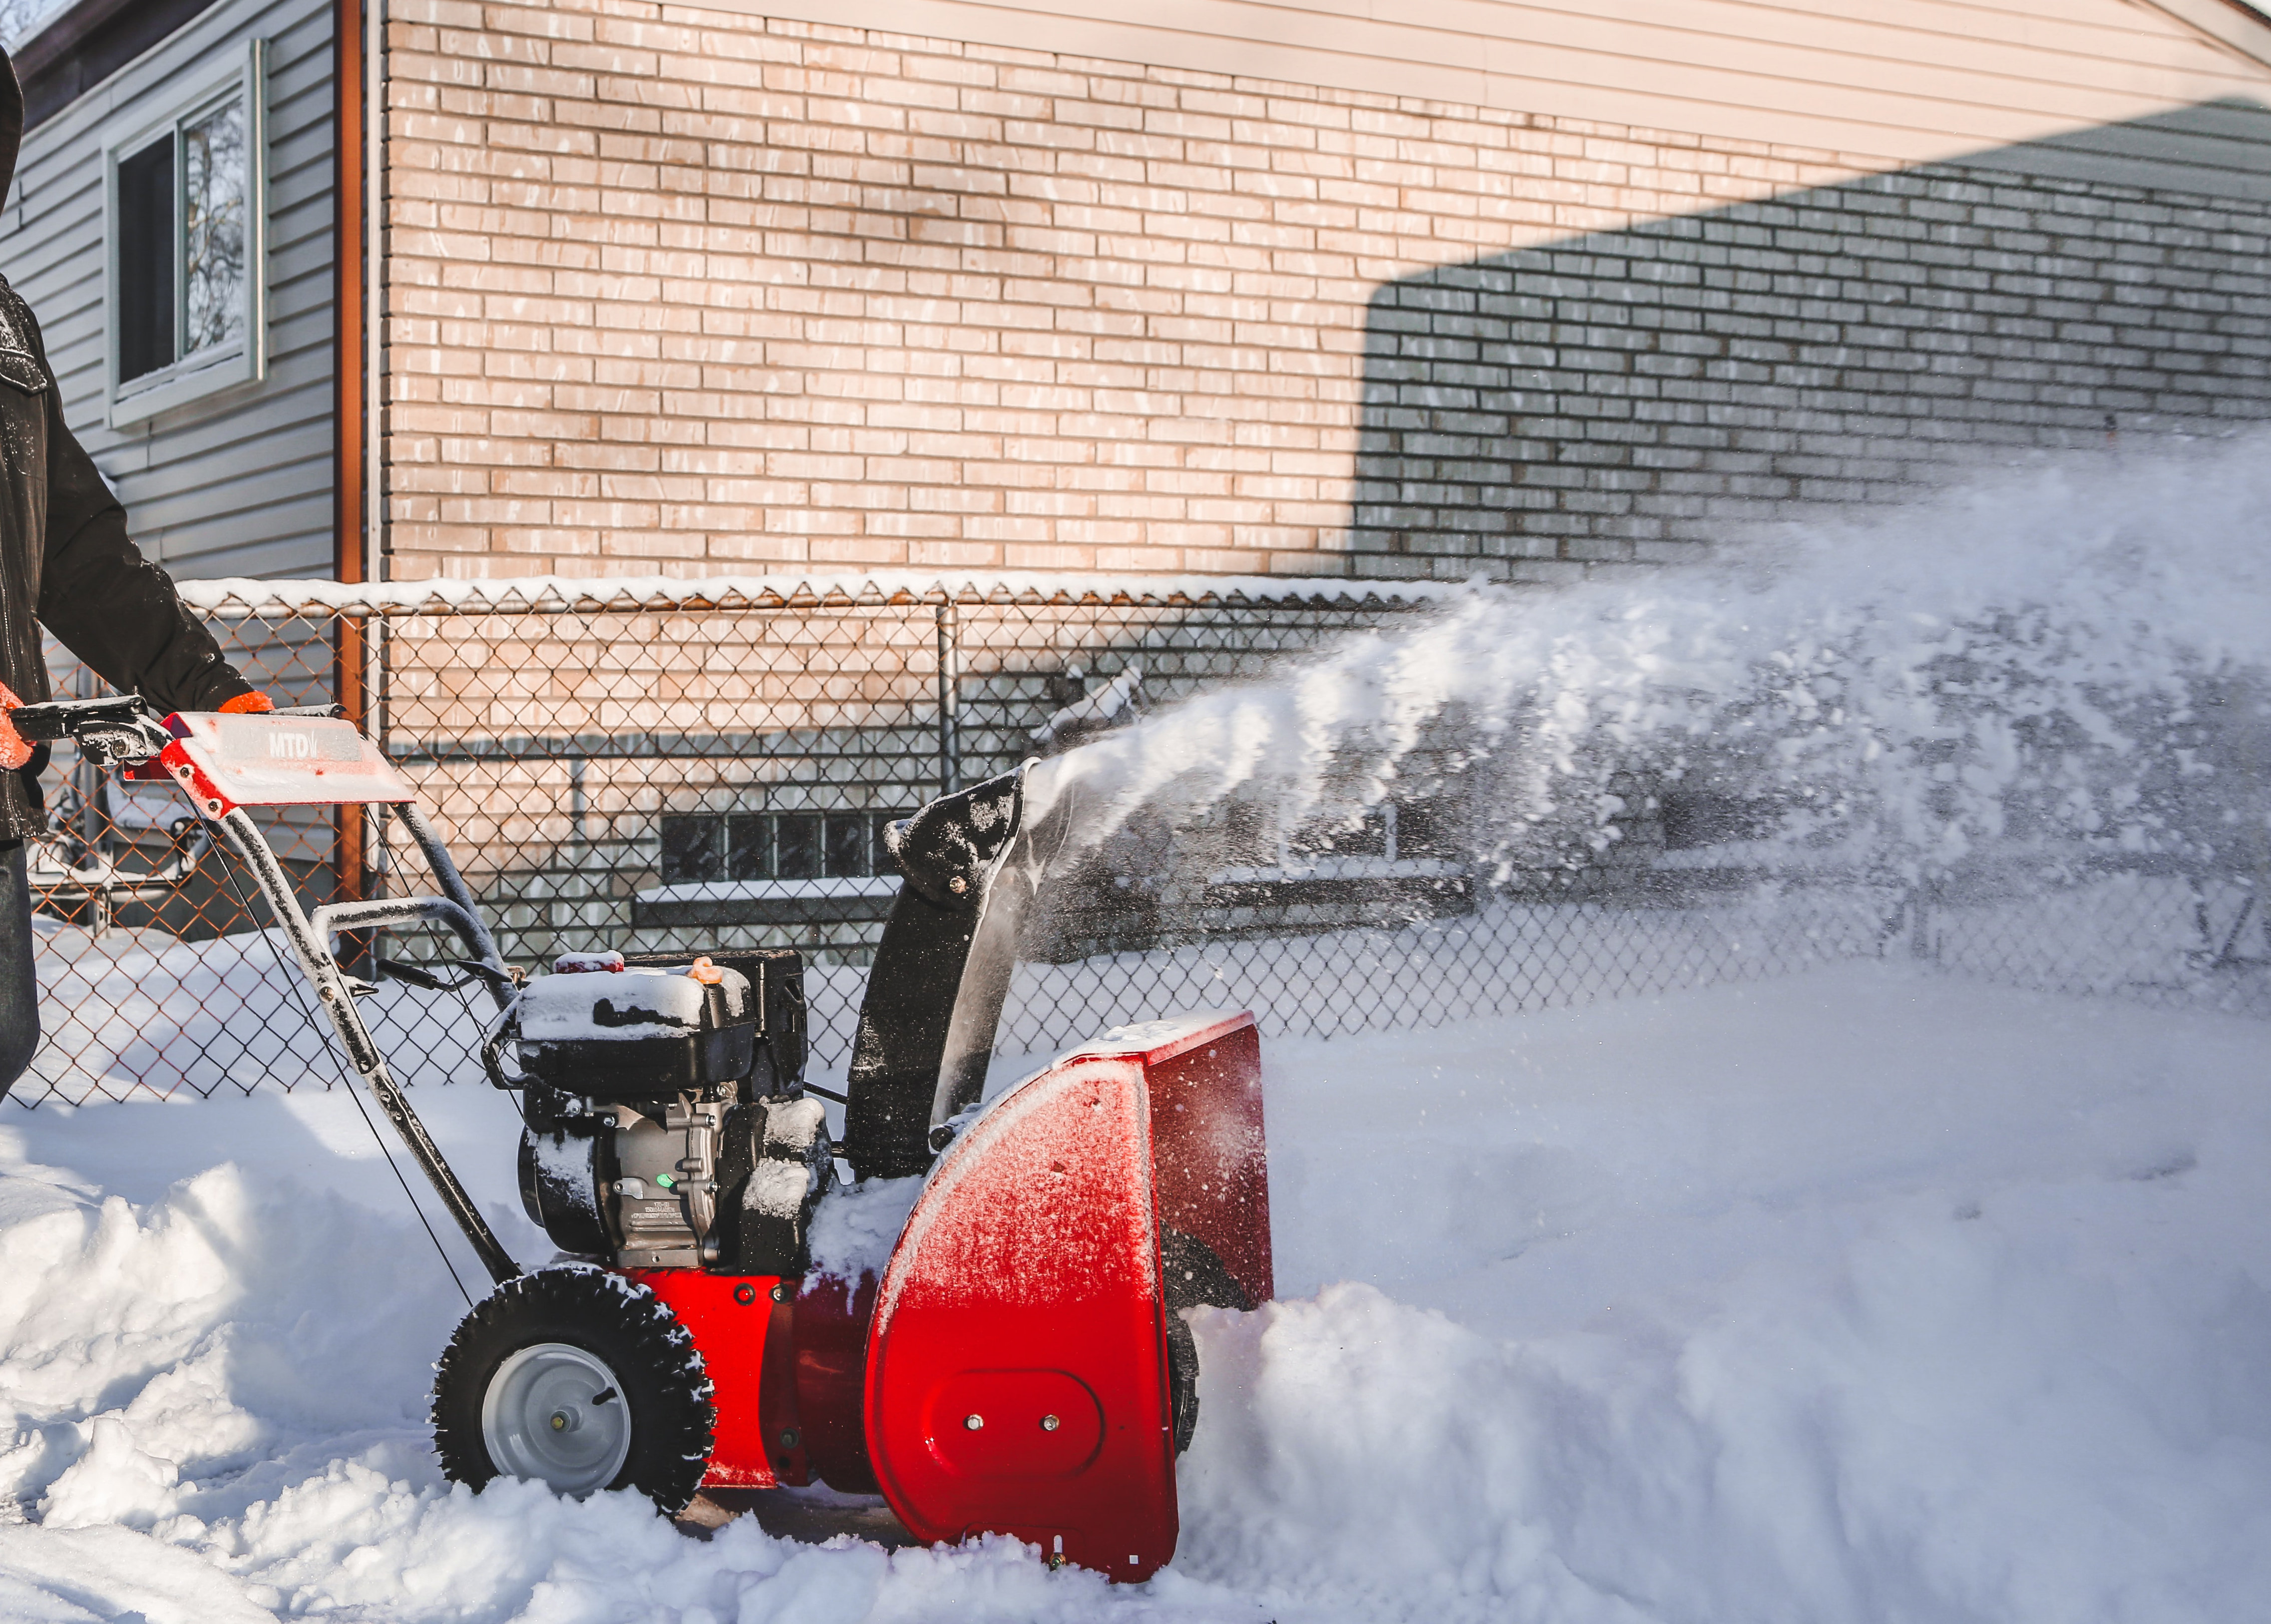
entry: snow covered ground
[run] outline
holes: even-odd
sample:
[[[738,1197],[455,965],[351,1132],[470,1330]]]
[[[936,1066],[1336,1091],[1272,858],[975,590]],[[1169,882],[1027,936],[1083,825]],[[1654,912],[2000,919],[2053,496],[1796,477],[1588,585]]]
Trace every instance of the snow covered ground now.
[[[2271,1609],[2271,1030],[2246,1019],[1999,990],[1905,966],[1861,962],[1780,980],[1334,1042],[1275,1040],[1266,1049],[1281,1301],[1253,1315],[1203,1314],[1202,1423],[1180,1471],[1184,1532],[1176,1563],[1146,1587],[1116,1590],[998,1540],[953,1552],[790,1545],[743,1521],[700,1544],[622,1494],[570,1503],[514,1483],[473,1496],[439,1479],[422,1423],[430,1366],[462,1306],[344,1093],[11,1113],[0,1133],[0,1617],[26,1620],[664,1620],[1006,1619],[1693,1620],[2234,1620]],[[487,1090],[424,1088],[418,1102],[511,1247],[542,1255],[510,1192],[511,1112]]]

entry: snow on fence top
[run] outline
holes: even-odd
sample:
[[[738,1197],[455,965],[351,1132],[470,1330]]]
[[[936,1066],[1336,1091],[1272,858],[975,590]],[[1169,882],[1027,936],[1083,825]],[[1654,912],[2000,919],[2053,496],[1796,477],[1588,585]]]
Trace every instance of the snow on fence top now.
[[[231,577],[181,583],[180,593],[193,608],[227,617],[320,614],[393,616],[428,614],[528,613],[967,604],[1161,607],[1247,604],[1259,607],[1411,605],[1438,601],[1471,589],[1463,584],[1239,576],[1157,576],[1021,572],[960,578],[910,572],[805,577],[731,577],[682,578],[655,576],[596,578],[544,576],[494,579],[443,579],[367,584]]]

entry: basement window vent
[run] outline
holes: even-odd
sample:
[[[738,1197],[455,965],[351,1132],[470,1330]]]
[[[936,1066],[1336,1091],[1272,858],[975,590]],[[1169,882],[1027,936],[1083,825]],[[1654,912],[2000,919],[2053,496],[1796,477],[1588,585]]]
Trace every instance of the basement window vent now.
[[[848,811],[679,815],[660,818],[660,879],[665,885],[725,882],[862,877],[895,875],[882,844],[883,825],[905,814]]]
[[[265,376],[265,169],[264,41],[255,40],[168,105],[160,115],[116,124],[105,135],[106,237],[108,249],[107,401],[112,427],[131,424]]]

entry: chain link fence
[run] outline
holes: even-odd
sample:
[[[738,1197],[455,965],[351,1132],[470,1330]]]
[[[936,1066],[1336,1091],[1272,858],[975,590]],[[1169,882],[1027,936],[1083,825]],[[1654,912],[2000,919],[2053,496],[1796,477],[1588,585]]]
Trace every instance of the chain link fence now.
[[[794,947],[804,952],[815,1072],[842,1074],[868,960],[897,885],[882,854],[881,828],[927,801],[1153,708],[1426,614],[1448,589],[1279,583],[1031,582],[949,590],[917,580],[871,580],[782,590],[762,583],[214,584],[189,588],[235,662],[281,704],[345,703],[415,786],[480,898],[508,961],[535,968],[566,950]],[[1880,957],[1903,957],[2015,985],[2271,1014],[2271,942],[2253,875],[2138,865],[2078,870],[1995,902],[1995,887],[1902,888],[1737,873],[1657,819],[1621,845],[1614,868],[1495,878],[1473,871],[1448,819],[1420,801],[1386,806],[1362,828],[1192,843],[1139,824],[1064,874],[1011,987],[998,1049],[1038,1055],[1116,1024],[1188,1009],[1251,1006],[1273,1037],[1432,1024]],[[57,760],[43,777],[53,835],[32,852],[44,1038],[19,1102],[220,1093],[339,1079],[311,1004],[265,921],[169,785],[128,785],[82,762]],[[309,904],[425,889],[414,848],[376,808],[272,816],[269,836]],[[473,1077],[484,1006],[376,976],[370,1020],[406,1082]],[[383,933],[362,951],[417,965],[448,958],[452,946],[413,930]],[[99,692],[88,673],[57,660],[58,692]]]

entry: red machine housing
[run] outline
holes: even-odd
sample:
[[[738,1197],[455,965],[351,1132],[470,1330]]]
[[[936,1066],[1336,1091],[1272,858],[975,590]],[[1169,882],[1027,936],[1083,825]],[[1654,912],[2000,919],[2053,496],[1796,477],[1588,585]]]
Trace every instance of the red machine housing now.
[[[1252,1016],[1195,1016],[1123,1030],[1066,1056],[1001,1095],[951,1144],[930,1174],[881,1280],[733,1278],[683,1270],[637,1271],[694,1335],[713,1382],[717,1441],[705,1486],[745,1489],[807,1483],[815,1472],[840,1490],[879,1489],[911,1532],[928,1542],[1003,1531],[1121,1582],[1145,1579],[1172,1558],[1178,1535],[1161,1226],[1204,1241],[1255,1303],[1273,1294],[1259,1048]]]

